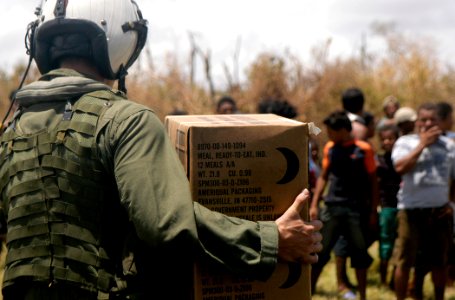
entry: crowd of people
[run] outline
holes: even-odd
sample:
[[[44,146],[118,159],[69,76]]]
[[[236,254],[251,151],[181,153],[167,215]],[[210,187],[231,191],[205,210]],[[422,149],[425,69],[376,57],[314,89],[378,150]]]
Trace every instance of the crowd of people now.
[[[395,291],[397,299],[404,299],[408,296],[423,300],[423,284],[426,274],[431,272],[434,289],[434,299],[443,299],[446,285],[453,284],[455,277],[455,249],[453,235],[455,188],[455,133],[453,129],[453,109],[451,104],[445,101],[424,103],[417,108],[401,106],[399,100],[391,94],[383,100],[383,116],[376,116],[364,109],[365,101],[364,93],[358,88],[348,88],[341,95],[340,109],[330,113],[323,121],[329,141],[319,150],[320,146],[316,138],[310,138],[309,149],[309,183],[312,193],[310,208],[310,218],[322,220],[323,249],[317,263],[313,265],[311,283],[313,293],[317,293],[317,283],[324,266],[331,259],[332,249],[335,257],[337,288],[341,299],[366,299],[367,281],[367,271],[373,262],[368,250],[374,242],[378,241],[379,275],[382,285]],[[263,100],[258,104],[257,113],[273,113],[289,118],[296,118],[297,109],[285,100]],[[357,278],[356,286],[348,279],[346,263],[348,258]],[[230,105],[238,112],[235,100],[230,97],[221,97],[217,106]]]
[[[312,201],[310,205],[310,218],[322,220],[323,249],[319,256],[319,260],[312,268],[312,293],[317,293],[318,278],[333,252],[335,257],[337,288],[341,299],[366,299],[367,283],[367,271],[373,262],[368,250],[374,242],[378,241],[379,277],[382,285],[394,291],[398,300],[410,296],[416,299],[424,299],[423,284],[426,274],[431,272],[434,289],[434,299],[444,299],[445,287],[452,284],[455,278],[454,216],[453,209],[455,198],[455,134],[453,130],[453,109],[451,104],[445,101],[424,103],[417,108],[401,106],[399,100],[391,94],[383,100],[383,116],[377,116],[364,110],[365,98],[361,88],[348,88],[341,96],[340,109],[330,113],[323,121],[329,141],[320,148],[317,138],[311,138],[309,145],[309,183],[312,193]],[[274,113],[291,119],[297,116],[296,108],[284,100],[263,100],[258,104],[257,113]],[[238,110],[234,98],[225,96],[219,99],[217,107],[229,105]],[[356,275],[356,286],[347,275],[347,258]],[[224,113],[216,109],[215,113]]]
[[[455,262],[453,235],[454,214],[452,206],[455,199],[455,149],[452,114],[452,106],[446,102],[424,103],[415,109],[411,107],[400,107],[399,100],[392,96],[385,98],[383,105],[384,116],[375,121],[375,116],[364,110],[364,95],[359,88],[349,88],[342,94],[342,109],[332,112],[323,120],[329,140],[323,147],[319,176],[312,188],[313,196],[310,212],[311,218],[320,218],[324,225],[321,231],[323,238],[323,250],[319,255],[320,259],[312,268],[312,293],[317,293],[317,280],[332,251],[336,258],[336,271],[338,290],[342,299],[354,299],[366,299],[367,270],[370,266],[372,259],[367,251],[374,241],[379,241],[380,275],[381,283],[394,290],[397,299],[404,299],[409,296],[423,300],[423,283],[425,275],[431,272],[434,289],[434,299],[444,299],[445,287],[454,280],[450,276],[449,269]],[[350,282],[346,273],[346,260],[349,256],[356,273],[357,287]],[[373,136],[378,138],[379,146],[375,146]]]

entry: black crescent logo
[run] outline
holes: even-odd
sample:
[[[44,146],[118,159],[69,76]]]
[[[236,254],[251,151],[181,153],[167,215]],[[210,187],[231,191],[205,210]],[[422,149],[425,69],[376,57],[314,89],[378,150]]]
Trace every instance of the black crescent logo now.
[[[299,171],[299,159],[295,152],[294,152],[288,148],[282,147],[276,149],[281,152],[285,158],[287,164],[286,171],[284,175],[280,180],[275,183],[279,184],[284,184],[288,183],[294,179],[297,175]]]
[[[289,263],[288,266],[289,270],[289,274],[287,279],[286,280],[280,287],[282,289],[286,289],[291,287],[297,283],[299,281],[301,274],[302,267],[301,264],[295,263]]]

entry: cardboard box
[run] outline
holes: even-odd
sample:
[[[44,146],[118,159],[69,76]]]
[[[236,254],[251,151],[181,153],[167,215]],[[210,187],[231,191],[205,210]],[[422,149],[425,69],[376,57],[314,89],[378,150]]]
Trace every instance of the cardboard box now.
[[[187,173],[191,187],[193,200],[198,202],[211,209],[225,214],[255,221],[275,220],[290,206],[296,195],[308,186],[308,124],[299,122],[271,114],[237,114],[235,115],[210,115],[168,116],[165,121],[166,128]],[[199,263],[195,268],[194,295],[197,300],[229,299],[233,300],[254,299],[269,299],[304,300],[311,299],[310,288],[310,265],[296,265],[280,264],[267,282],[254,281],[247,278],[240,278]],[[303,218],[308,219],[308,207],[302,212]]]

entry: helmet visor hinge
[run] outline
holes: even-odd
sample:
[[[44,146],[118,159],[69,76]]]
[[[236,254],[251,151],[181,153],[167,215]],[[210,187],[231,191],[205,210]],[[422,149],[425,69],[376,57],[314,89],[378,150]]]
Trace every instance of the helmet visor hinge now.
[[[139,21],[131,22],[127,22],[122,25],[122,31],[125,33],[129,31],[141,31],[146,24],[146,22],[145,20],[141,20]]]
[[[66,14],[66,8],[68,4],[68,0],[57,0],[56,5],[54,11],[54,16],[57,18],[65,18]]]

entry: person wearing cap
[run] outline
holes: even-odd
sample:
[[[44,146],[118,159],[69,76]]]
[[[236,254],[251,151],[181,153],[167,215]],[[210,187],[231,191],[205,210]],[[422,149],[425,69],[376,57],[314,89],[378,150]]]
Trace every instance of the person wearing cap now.
[[[417,111],[416,132],[411,134],[403,135],[396,141],[392,151],[392,159],[395,170],[402,176],[402,182],[398,193],[397,216],[398,225],[397,236],[392,256],[392,260],[395,267],[394,289],[398,300],[405,299],[407,295],[410,269],[415,267],[418,257],[424,258],[425,262],[432,274],[434,290],[434,300],[444,300],[449,250],[452,244],[453,224],[453,210],[449,203],[449,195],[451,201],[455,201],[455,143],[443,135],[439,125],[436,105],[429,103],[423,103]]]
[[[414,131],[415,123],[417,119],[417,114],[415,110],[410,107],[401,107],[395,112],[393,120],[394,120],[395,125],[399,127],[400,131],[400,135],[405,135],[413,132]]]
[[[377,125],[378,129],[386,125],[393,125],[394,123],[394,115],[399,108],[400,108],[400,104],[398,100],[395,96],[391,95],[389,95],[384,99],[383,104],[382,106],[384,115],[379,121]]]
[[[37,9],[37,20],[31,23],[31,32],[27,45],[42,75],[38,80],[20,89],[15,96],[20,109],[0,138],[0,198],[7,221],[7,252],[2,290],[5,300],[37,299],[191,299],[193,263],[197,257],[207,259],[222,268],[257,279],[267,280],[274,270],[278,260],[301,264],[316,263],[321,246],[320,221],[304,222],[300,215],[309,197],[307,189],[299,194],[286,212],[275,221],[255,222],[230,217],[211,211],[192,201],[188,179],[162,124],[152,110],[127,99],[125,81],[128,68],[134,63],[146,42],[147,24],[134,0],[102,0],[82,1],[48,0]],[[120,89],[112,87],[116,80]]]

